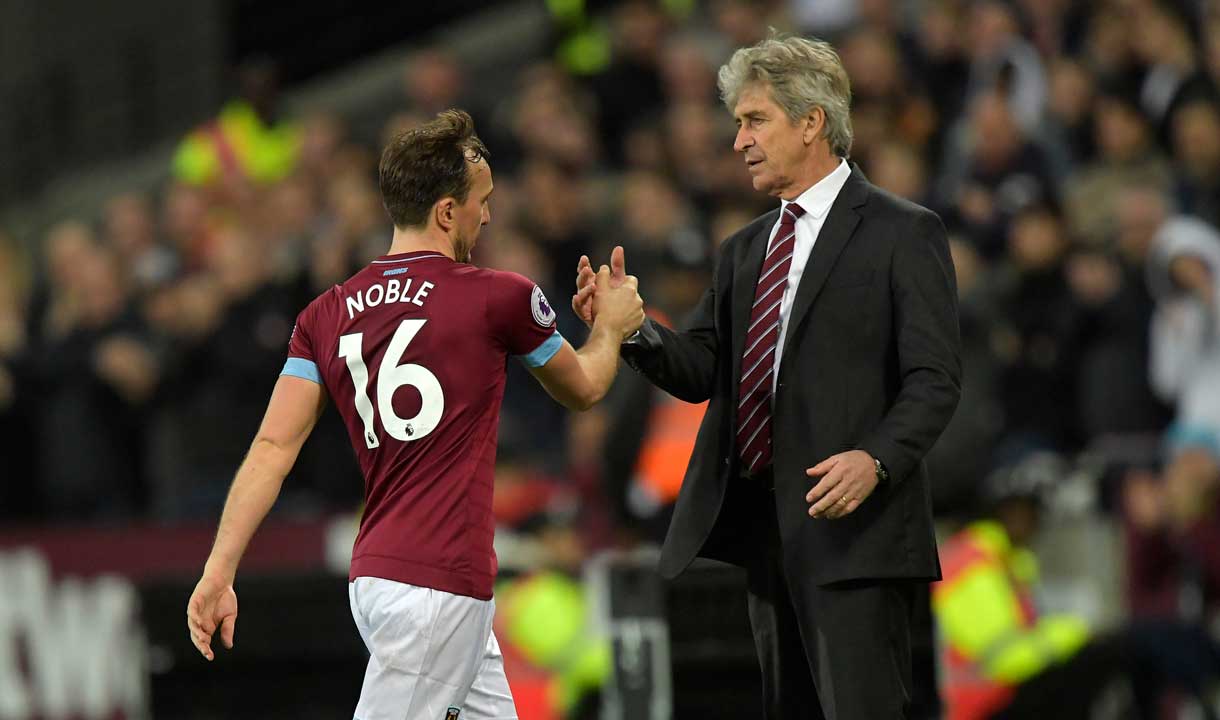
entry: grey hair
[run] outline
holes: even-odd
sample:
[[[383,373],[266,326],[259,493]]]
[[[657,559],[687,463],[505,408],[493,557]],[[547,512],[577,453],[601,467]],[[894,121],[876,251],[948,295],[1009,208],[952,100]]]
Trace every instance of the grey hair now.
[[[825,116],[823,135],[834,154],[845,158],[849,155],[853,139],[850,111],[851,90],[849,78],[838,54],[828,42],[778,34],[771,35],[753,46],[738,49],[718,71],[718,85],[724,105],[733,113],[742,90],[749,85],[759,83],[769,86],[773,99],[794,123],[816,107],[821,108]]]

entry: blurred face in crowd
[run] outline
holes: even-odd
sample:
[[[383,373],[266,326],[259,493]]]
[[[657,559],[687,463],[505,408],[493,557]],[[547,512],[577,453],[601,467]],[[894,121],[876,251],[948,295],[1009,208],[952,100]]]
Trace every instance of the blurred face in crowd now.
[[[666,30],[666,19],[661,10],[652,3],[644,0],[639,0],[618,5],[613,15],[612,22],[616,45],[629,57],[641,62],[648,62],[656,58],[660,50]]]
[[[683,213],[681,199],[673,186],[661,175],[650,173],[636,173],[625,180],[623,190],[623,223],[626,230],[637,239],[657,245],[666,240],[668,235],[682,219]]]
[[[1086,69],[1078,62],[1071,60],[1061,60],[1054,64],[1051,72],[1049,106],[1051,111],[1060,121],[1069,126],[1073,126],[1082,121],[1090,109],[1093,95],[1092,81]]]
[[[210,267],[226,297],[230,299],[240,299],[248,296],[256,290],[265,279],[267,259],[263,243],[254,241],[243,227],[227,226],[218,231],[214,250],[209,259]]]
[[[1194,48],[1187,29],[1177,18],[1158,3],[1152,2],[1138,2],[1132,4],[1131,27],[1138,28],[1138,32],[1130,33],[1131,45],[1140,59],[1149,64],[1168,63],[1187,69],[1193,64]]]
[[[825,116],[821,108],[814,108],[810,113],[796,121],[791,120],[784,111],[772,98],[769,85],[757,83],[742,88],[733,114],[738,127],[733,150],[743,153],[755,190],[791,201],[815,182],[812,169],[816,151],[819,147],[828,152],[825,140],[820,137],[825,125]]]
[[[155,226],[151,209],[145,198],[135,194],[124,194],[116,197],[108,202],[105,215],[106,233],[110,244],[123,254],[128,256],[137,254],[155,243]]]
[[[1132,43],[1129,36],[1127,22],[1117,7],[1102,5],[1090,17],[1087,26],[1086,48],[1087,64],[1101,74],[1112,74],[1126,63]]]
[[[458,203],[451,198],[445,199],[453,202],[451,213],[453,224],[450,233],[455,253],[455,259],[460,262],[470,262],[470,257],[482,227],[490,222],[491,217],[489,203],[489,198],[494,188],[490,168],[486,160],[481,157],[467,163],[471,179],[471,187],[464,202]]]
[[[122,278],[117,259],[110,250],[94,247],[82,258],[78,288],[81,294],[83,313],[82,318],[89,326],[101,326],[118,316],[123,309],[125,301]]]
[[[463,74],[455,59],[440,50],[425,50],[414,57],[408,65],[404,77],[404,89],[407,99],[415,106],[422,109],[425,114],[430,114],[456,105],[464,86]]]
[[[1064,250],[1064,240],[1059,221],[1050,213],[1034,210],[1022,214],[1015,221],[1010,232],[1010,251],[1017,266],[1023,269],[1038,270],[1054,266],[1060,259]]]
[[[919,155],[909,146],[893,142],[880,144],[870,155],[871,162],[868,174],[874,183],[886,190],[905,198],[917,201],[923,197],[926,187],[926,171]]]
[[[163,210],[164,227],[172,240],[186,250],[185,245],[194,240],[206,227],[208,211],[207,198],[201,190],[195,187],[183,184],[177,184],[170,189],[165,198]]]
[[[1186,254],[1176,257],[1170,262],[1169,269],[1170,276],[1177,287],[1197,296],[1210,306],[1213,299],[1215,284],[1212,270],[1205,259],[1199,256]]]
[[[671,106],[666,113],[665,122],[666,145],[670,153],[674,166],[683,169],[695,169],[689,166],[698,166],[697,159],[708,157],[708,148],[717,147],[721,139],[719,122],[724,118],[709,105],[693,103],[682,103]]]
[[[990,93],[980,97],[973,108],[972,127],[975,137],[975,154],[983,167],[991,168],[1003,165],[1015,155],[1021,144],[1021,133],[1005,99],[996,93]]]
[[[1040,522],[1040,507],[1036,499],[1023,497],[1008,499],[1002,502],[996,510],[996,515],[1007,531],[1014,546],[1019,547],[1027,547],[1036,535]]]
[[[959,20],[952,7],[948,2],[935,2],[926,7],[919,20],[919,40],[922,50],[932,59],[943,59],[953,56],[960,51],[961,35],[958,31]]]
[[[1143,262],[1151,245],[1154,235],[1169,214],[1166,199],[1155,189],[1144,187],[1130,187],[1123,190],[1116,205],[1118,225],[1118,243],[1120,249],[1129,262],[1136,263]]]
[[[1120,101],[1110,98],[1104,98],[1098,102],[1095,131],[1098,146],[1102,154],[1107,160],[1126,161],[1131,160],[1141,153],[1147,144],[1147,130],[1144,120],[1135,109]]]
[[[667,96],[675,101],[704,102],[710,104],[714,101],[716,85],[715,72],[699,45],[688,39],[680,38],[668,43],[664,50],[662,70]]]
[[[973,57],[977,59],[986,59],[991,58],[1004,51],[1017,34],[1017,25],[1011,9],[1002,3],[995,0],[985,0],[974,5],[971,10],[969,40]]]
[[[85,224],[74,221],[65,221],[52,228],[47,237],[46,244],[46,260],[48,275],[58,290],[78,286],[84,264],[96,243],[90,230]]]
[[[841,56],[852,82],[853,95],[859,98],[885,98],[897,92],[900,79],[899,60],[896,47],[889,37],[875,30],[863,29],[852,34],[843,45]]]
[[[1211,102],[1201,101],[1188,104],[1180,108],[1174,115],[1172,124],[1175,155],[1185,168],[1190,176],[1196,179],[1215,179],[1220,173],[1220,108]]]
[[[576,230],[584,210],[583,187],[581,178],[565,172],[555,164],[544,160],[535,160],[527,163],[520,176],[525,195],[529,197],[546,198],[548,202],[535,202],[523,207],[527,222],[533,235],[544,242],[560,241]]]

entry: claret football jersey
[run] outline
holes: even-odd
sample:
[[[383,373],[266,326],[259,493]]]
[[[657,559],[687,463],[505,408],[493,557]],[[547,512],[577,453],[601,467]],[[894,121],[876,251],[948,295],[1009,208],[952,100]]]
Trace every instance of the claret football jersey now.
[[[518,274],[474,267],[431,251],[384,256],[312,301],[298,316],[283,373],[322,383],[343,418],[365,478],[365,507],[353,552],[350,577],[378,577],[482,599],[490,599],[497,565],[493,547],[492,491],[498,424],[509,356],[516,356],[531,368],[546,364],[562,346],[554,312],[538,286]]]

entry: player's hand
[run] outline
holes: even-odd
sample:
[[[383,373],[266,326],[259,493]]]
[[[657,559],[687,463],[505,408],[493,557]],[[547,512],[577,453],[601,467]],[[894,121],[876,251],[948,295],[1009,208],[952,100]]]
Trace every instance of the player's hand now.
[[[593,300],[596,289],[596,275],[587,255],[582,255],[578,263],[576,285],[578,290],[572,299],[572,307],[575,314],[591,329],[596,316],[596,310]],[[621,246],[616,246],[612,251],[610,260],[611,276],[611,287],[619,287],[627,277],[625,269],[625,252]]]
[[[204,574],[198,583],[188,602],[187,612],[188,628],[192,642],[205,658],[210,662],[215,658],[210,644],[214,633],[219,626],[222,643],[228,649],[232,649],[234,642],[235,623],[238,613],[237,598],[232,585],[214,576]]]
[[[854,450],[834,455],[806,470],[806,476],[822,478],[807,494],[806,499],[811,505],[808,513],[814,518],[837,519],[854,512],[874,490],[877,484],[876,467],[874,460],[868,453],[861,450]]]
[[[603,325],[622,335],[620,339],[625,339],[634,333],[644,321],[643,301],[638,293],[638,278],[628,275],[615,287],[610,267],[602,265],[595,278],[594,310],[597,325]]]

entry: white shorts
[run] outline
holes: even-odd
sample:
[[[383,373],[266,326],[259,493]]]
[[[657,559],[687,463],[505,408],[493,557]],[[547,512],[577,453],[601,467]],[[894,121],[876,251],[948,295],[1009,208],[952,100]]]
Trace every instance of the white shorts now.
[[[354,720],[516,720],[517,716],[506,678],[501,652],[492,630],[494,602],[373,577],[360,577],[349,584],[349,600],[358,631],[371,654]]]

